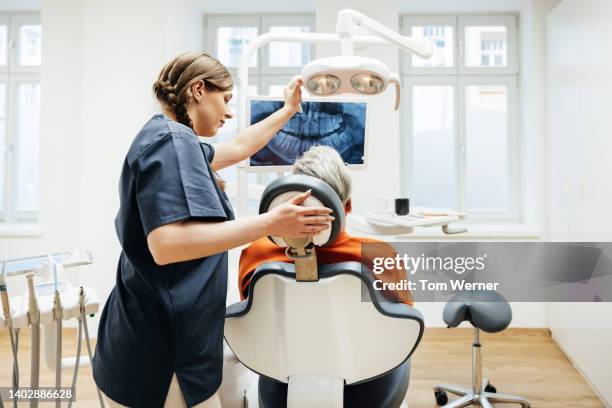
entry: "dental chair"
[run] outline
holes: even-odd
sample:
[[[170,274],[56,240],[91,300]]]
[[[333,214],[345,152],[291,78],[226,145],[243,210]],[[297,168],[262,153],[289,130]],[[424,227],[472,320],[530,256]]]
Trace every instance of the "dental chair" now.
[[[322,180],[303,175],[293,175],[276,179],[264,191],[259,210],[263,213],[311,188],[313,194],[304,202],[305,206],[323,205],[333,210],[334,219],[330,228],[309,239],[285,239],[281,237],[268,237],[275,243],[286,248],[286,253],[295,263],[273,262],[260,265],[253,274],[247,300],[229,306],[226,311],[225,338],[230,348],[241,363],[259,375],[257,401],[248,401],[248,407],[273,408],[281,407],[298,408],[389,408],[408,407],[404,401],[409,382],[410,358],[420,341],[424,330],[423,316],[417,310],[406,305],[390,302],[373,289],[371,273],[360,263],[352,261],[318,266],[316,259],[316,247],[331,243],[342,229],[345,221],[343,205],[334,190]]]

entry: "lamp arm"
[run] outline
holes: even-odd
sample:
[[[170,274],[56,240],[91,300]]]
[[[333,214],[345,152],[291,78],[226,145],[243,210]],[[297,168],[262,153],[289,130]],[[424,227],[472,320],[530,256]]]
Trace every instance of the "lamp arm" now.
[[[350,9],[343,9],[338,14],[337,31],[340,36],[350,36],[352,33],[352,25],[357,25],[362,26],[390,42],[395,43],[406,50],[426,59],[430,58],[433,54],[433,45],[430,40],[418,39],[402,35],[367,16],[357,11]]]
[[[395,97],[395,101],[394,110],[397,111],[399,107],[401,98],[400,90],[401,88],[399,76],[395,73],[391,73],[390,80],[389,78],[389,83],[393,83],[395,86],[396,93]]]

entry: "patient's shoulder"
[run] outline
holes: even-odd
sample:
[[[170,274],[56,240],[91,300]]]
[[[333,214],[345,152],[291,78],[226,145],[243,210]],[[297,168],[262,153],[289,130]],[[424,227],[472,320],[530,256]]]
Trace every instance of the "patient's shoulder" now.
[[[383,241],[367,237],[351,237],[351,239],[360,244],[361,249],[363,257],[367,258],[381,256],[393,256],[397,253],[394,247],[388,243]]]

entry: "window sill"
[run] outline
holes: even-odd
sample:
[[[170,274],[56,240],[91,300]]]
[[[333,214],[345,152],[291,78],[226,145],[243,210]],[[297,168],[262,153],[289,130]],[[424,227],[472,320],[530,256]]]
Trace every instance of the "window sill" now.
[[[43,231],[39,223],[0,223],[0,237],[38,237],[42,235]]]

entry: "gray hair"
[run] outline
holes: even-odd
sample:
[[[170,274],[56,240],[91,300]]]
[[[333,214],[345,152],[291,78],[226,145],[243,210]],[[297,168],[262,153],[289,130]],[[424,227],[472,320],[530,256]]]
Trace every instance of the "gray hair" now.
[[[347,202],[351,196],[351,179],[350,174],[343,160],[337,151],[329,146],[315,145],[303,154],[294,164],[293,173],[312,176],[324,181],[333,188],[340,198],[343,204]]]

